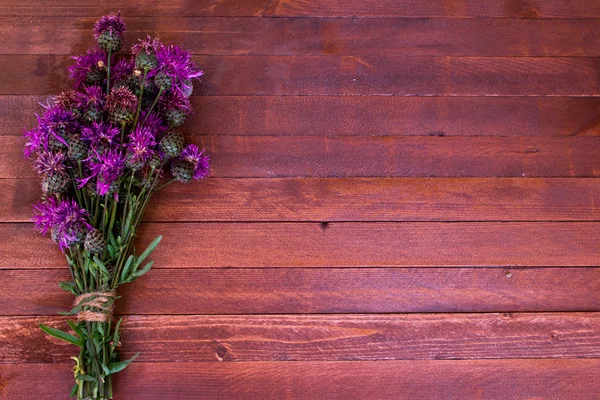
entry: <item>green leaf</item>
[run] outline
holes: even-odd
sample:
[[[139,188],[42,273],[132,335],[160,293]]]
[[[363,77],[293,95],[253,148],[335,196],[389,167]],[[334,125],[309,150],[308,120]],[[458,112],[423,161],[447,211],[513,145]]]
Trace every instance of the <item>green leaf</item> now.
[[[62,340],[80,347],[84,347],[84,341],[81,339],[69,334],[54,328],[41,324],[39,326],[43,331],[52,336]]]
[[[121,317],[115,327],[113,339],[113,347],[115,348],[117,347],[120,340],[120,336],[119,331],[120,326],[123,319],[123,317]]]
[[[131,267],[132,267],[134,259],[134,255],[130,255],[127,260],[125,265],[121,273],[121,277],[120,278],[121,282],[125,282],[129,275]]]
[[[162,239],[162,235],[160,235],[154,239],[149,245],[143,253],[137,258],[136,263],[136,268],[143,262],[145,258],[149,256],[155,249],[158,245]]]
[[[105,376],[106,376],[110,375],[110,371],[108,367],[103,363],[102,362],[101,366],[105,374]]]
[[[76,380],[87,381],[93,382],[97,382],[96,378],[93,377],[89,375],[84,374],[80,374],[75,377]]]
[[[150,261],[141,269],[133,273],[134,278],[137,278],[147,273],[153,265],[154,261]]]
[[[72,294],[77,295],[77,294],[75,290],[74,283],[72,282],[59,282],[59,287],[63,290],[72,293]]]
[[[99,260],[97,256],[94,256],[93,258],[94,262],[99,268],[99,269],[107,275],[109,275],[110,274],[108,270],[104,264],[101,260]]]
[[[125,361],[113,363],[110,364],[109,369],[111,374],[113,374],[122,371],[125,367],[135,359],[140,354],[138,353],[130,359]]]
[[[77,394],[79,386],[78,383],[75,383],[70,393],[70,397],[75,397]]]
[[[85,336],[85,334],[78,325],[71,321],[67,321],[67,322],[71,328],[80,338],[84,338]]]

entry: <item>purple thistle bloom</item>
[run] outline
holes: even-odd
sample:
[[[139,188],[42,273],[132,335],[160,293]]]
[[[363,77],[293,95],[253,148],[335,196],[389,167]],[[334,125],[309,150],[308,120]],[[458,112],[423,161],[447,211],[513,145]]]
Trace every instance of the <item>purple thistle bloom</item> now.
[[[188,115],[192,113],[191,104],[189,98],[185,94],[178,90],[174,90],[167,93],[163,95],[160,99],[159,103],[161,107],[164,111],[175,110],[179,110]]]
[[[168,127],[164,125],[162,118],[155,112],[149,114],[145,111],[141,111],[139,118],[139,126],[143,126],[151,132],[155,140],[159,140],[164,134],[168,129]]]
[[[110,114],[117,111],[124,110],[135,111],[137,107],[138,102],[138,98],[131,92],[131,90],[125,87],[113,87],[110,93],[107,97],[107,108]]]
[[[34,205],[35,216],[33,218],[36,228],[44,235],[50,230],[52,230],[54,239],[58,242],[60,249],[64,251],[74,244],[80,241],[86,229],[93,228],[87,221],[88,212],[79,206],[75,200],[67,199],[60,201],[53,197],[49,197],[44,201]]]
[[[116,36],[122,38],[126,28],[124,23],[120,16],[120,13],[116,15],[111,13],[110,15],[106,15],[101,17],[96,23],[94,27],[94,35],[95,39],[99,39],[100,35],[107,31]]]
[[[105,149],[112,149],[117,143],[116,139],[120,132],[118,128],[114,127],[108,122],[96,123],[98,122],[93,122],[91,127],[84,127],[81,132],[81,137],[85,140],[89,141],[93,148],[100,153]]]
[[[140,40],[140,42],[132,46],[131,51],[134,56],[136,56],[144,51],[147,54],[154,54],[161,45],[160,41],[154,39],[148,34],[144,40]]]
[[[82,102],[83,94],[74,90],[70,90],[62,93],[54,98],[54,102],[56,106],[60,107],[64,110],[71,111],[73,107],[77,106]]]
[[[119,60],[114,66],[111,66],[111,80],[114,80],[114,82],[118,82],[124,80],[130,76],[134,73],[135,66],[135,62],[131,59],[124,59]]]
[[[171,44],[166,46],[163,45],[156,49],[156,55],[158,62],[158,67],[155,71],[161,71],[170,77],[173,81],[173,87],[185,93],[191,89],[190,82],[191,78],[198,78],[204,73],[196,67],[190,57],[190,53],[174,45]]]
[[[153,149],[156,145],[152,132],[146,126],[138,126],[129,136],[129,141],[127,144],[128,160],[133,163],[138,162],[145,163],[153,154]]]
[[[90,175],[86,178],[79,180],[80,184],[79,189],[85,186],[89,180],[96,177],[96,190],[99,195],[105,195],[110,192],[111,185],[117,181],[125,167],[125,157],[119,150],[113,149],[100,154],[96,152],[95,157],[89,157],[87,165]]]
[[[83,92],[80,96],[80,101],[79,105],[84,108],[93,107],[99,109],[103,108],[105,100],[104,92],[103,88],[97,85],[85,86]]]
[[[194,166],[193,179],[203,179],[207,177],[210,173],[209,156],[204,154],[205,150],[200,150],[196,145],[192,144],[188,144],[184,149],[179,157],[180,160],[192,163]]]
[[[80,128],[73,113],[55,105],[48,108],[41,118],[38,118],[38,129],[42,132],[46,132],[46,138],[45,143],[43,143],[45,149],[47,150],[51,136],[64,145],[67,146],[66,137],[70,134],[75,132]]]
[[[101,69],[103,68],[107,61],[106,54],[98,49],[88,50],[86,54],[82,56],[76,56],[72,58],[76,60],[76,64],[69,67],[69,74],[75,81],[75,86],[78,87],[87,82],[91,77],[93,81],[98,81],[102,80],[100,73],[102,73]]]
[[[47,147],[48,131],[43,131],[38,127],[24,133],[26,141],[24,152],[25,158],[29,158],[33,153]],[[38,120],[39,122],[39,115]]]
[[[45,151],[41,151],[38,155],[35,165],[35,169],[38,174],[60,174],[65,173],[67,167],[66,163],[67,157],[61,152],[53,153]]]

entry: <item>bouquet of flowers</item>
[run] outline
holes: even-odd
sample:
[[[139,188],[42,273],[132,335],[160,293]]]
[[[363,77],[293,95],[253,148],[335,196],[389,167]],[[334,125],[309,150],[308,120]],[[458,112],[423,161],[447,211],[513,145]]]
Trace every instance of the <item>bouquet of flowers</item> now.
[[[110,14],[99,19],[93,28],[97,46],[78,57],[69,71],[75,82],[74,88],[53,98],[45,105],[36,127],[26,133],[25,156],[35,155],[35,169],[41,177],[42,199],[35,207],[34,225],[44,234],[49,234],[65,255],[72,278],[72,282],[61,282],[59,287],[75,295],[74,307],[66,315],[76,316],[78,320],[68,322],[73,334],[43,325],[42,329],[49,334],[79,347],[74,369],[75,383],[71,395],[81,399],[101,399],[112,398],[111,376],[124,369],[133,359],[121,361],[118,356],[120,320],[114,325],[112,313],[119,285],[133,281],[148,272],[152,265],[147,259],[162,238],[157,238],[138,256],[132,246],[145,209],[151,197],[157,190],[174,181],[185,182],[206,177],[209,172],[209,158],[194,144],[185,144],[183,135],[178,129],[192,111],[189,98],[192,92],[192,79],[203,75],[191,60],[189,53],[174,45],[166,45],[149,36],[132,47],[130,56],[115,55],[122,47],[125,25],[119,15]],[[169,171],[171,178],[163,178]]]

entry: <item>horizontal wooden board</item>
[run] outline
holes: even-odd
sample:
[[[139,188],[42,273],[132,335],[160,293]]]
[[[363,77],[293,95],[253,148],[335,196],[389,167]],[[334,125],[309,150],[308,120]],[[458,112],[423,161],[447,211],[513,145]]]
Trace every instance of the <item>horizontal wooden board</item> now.
[[[600,56],[600,42],[592,39],[600,27],[600,20],[587,20],[567,19],[562,20],[476,19],[372,19],[308,18],[293,19],[273,18],[153,18],[127,18],[126,49],[149,32],[158,32],[162,41],[175,43],[197,54],[244,55],[368,55],[499,56]],[[6,54],[69,54],[85,52],[92,44],[92,29],[96,16],[90,16],[85,18],[59,17],[19,18],[0,17],[0,42],[4,44],[2,52]]]
[[[486,222],[452,223],[423,222],[379,223],[338,223],[325,224],[313,223],[147,223],[141,228],[138,248],[144,248],[158,234],[165,236],[154,256],[157,267],[168,268],[241,267],[290,267],[443,266],[598,266],[600,259],[600,222]],[[39,236],[30,224],[0,224],[0,269],[25,268],[64,268],[65,261],[58,249],[49,239]]]
[[[187,135],[254,135],[277,136],[553,136],[600,136],[600,98],[553,97],[469,97],[321,96],[193,96],[191,100],[196,113],[189,117],[183,129]],[[47,96],[0,96],[0,135],[21,135],[24,129],[33,127],[36,122],[35,113],[40,113],[43,109],[38,103],[46,101]]]
[[[600,360],[594,359],[565,360],[480,360],[345,362],[259,362],[237,363],[200,362],[196,363],[133,363],[115,378],[115,398],[157,400],[176,398],[182,400],[246,400],[250,399],[273,400],[312,400],[321,398],[325,392],[328,400],[366,399],[457,400],[471,399],[504,400],[508,399],[595,400],[600,387],[597,376],[600,372]],[[66,396],[73,384],[72,364],[0,364],[0,374],[3,378],[3,390],[0,394],[1,400],[28,400],[32,397],[42,400],[53,400]]]
[[[508,358],[600,358],[600,315],[596,313],[529,313],[525,314],[433,314],[387,315],[204,316],[126,316],[122,322],[123,358],[129,358],[139,352],[139,361],[156,362],[243,361],[363,361],[412,359],[417,360]],[[14,317],[0,317],[0,363],[57,363],[68,362],[74,351],[73,346],[50,337],[38,328],[40,323],[69,331],[65,317]]]
[[[201,314],[389,313],[422,312],[522,312],[545,311],[600,311],[600,268],[332,268],[176,269],[156,268],[142,278],[120,290],[116,310],[119,315]],[[4,290],[0,291],[0,315],[55,315],[70,308],[74,296],[59,289],[58,282],[71,280],[66,268],[51,270],[0,270],[0,277]]]
[[[345,221],[600,221],[600,212],[595,203],[600,196],[600,180],[592,178],[310,178],[234,179],[215,178],[186,185],[176,183],[158,192],[145,214],[144,220],[156,222],[173,221],[307,221],[326,222]],[[0,193],[5,193],[5,201],[0,204],[0,222],[29,222],[32,215],[32,205],[41,198],[40,179],[0,179]]]
[[[212,177],[244,178],[323,177],[600,177],[600,141],[594,137],[539,138],[497,137],[331,137],[202,136],[189,138],[191,142],[206,148],[211,158]],[[24,140],[15,136],[3,136],[0,148],[0,178],[25,178],[36,177],[31,161],[23,161]]]
[[[490,96],[600,96],[600,78],[597,72],[600,68],[600,58],[578,57],[443,57],[419,56],[196,56],[195,61],[206,71],[201,83],[196,85],[195,94],[216,95],[403,95]],[[0,55],[0,94],[57,94],[69,87],[67,69],[74,61],[67,55]]]
[[[237,2],[226,0],[200,0],[195,2],[156,0],[151,1],[137,0],[125,2],[114,0],[109,0],[100,2],[75,0],[57,0],[45,1],[37,0],[25,3],[14,0],[5,0],[0,7],[0,15],[9,16],[98,16],[120,10],[124,17],[145,16],[175,16],[180,17],[203,16],[257,16],[296,17],[300,16],[335,17],[397,17],[472,18],[477,17],[500,18],[600,18],[600,7],[595,0],[572,0],[567,2],[560,0],[530,0],[526,2],[507,0],[492,0],[488,1],[468,0],[459,2],[436,0],[431,1],[411,0],[402,1],[388,0],[330,0],[290,1],[256,0]]]

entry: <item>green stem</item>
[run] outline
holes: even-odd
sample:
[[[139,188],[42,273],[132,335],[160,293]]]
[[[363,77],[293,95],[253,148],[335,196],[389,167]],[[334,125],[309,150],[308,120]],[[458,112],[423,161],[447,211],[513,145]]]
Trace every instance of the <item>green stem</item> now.
[[[112,53],[111,49],[108,50],[107,59],[107,95],[110,94],[110,77],[111,53]]]
[[[156,191],[157,191],[167,186],[173,182],[177,180],[174,178],[172,178],[172,179],[165,183],[153,190]]]
[[[138,119],[140,114],[143,95],[146,78],[148,73],[148,69],[144,69],[144,73],[140,89],[140,93],[138,99],[138,104],[135,116],[134,122],[132,126],[132,130],[136,129]]]
[[[143,122],[145,122],[153,110],[164,90],[162,89],[164,88],[160,88],[158,93],[151,107],[147,113]]]

